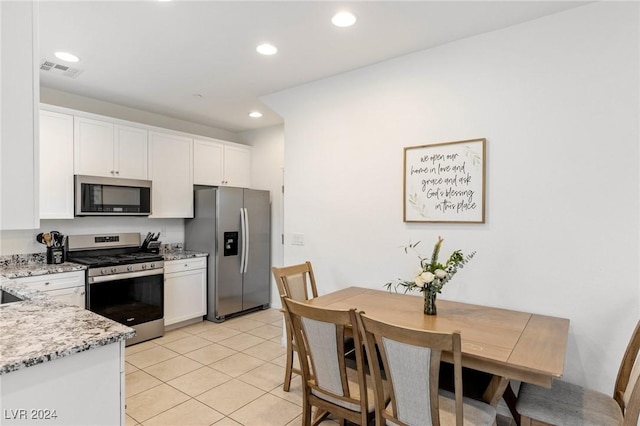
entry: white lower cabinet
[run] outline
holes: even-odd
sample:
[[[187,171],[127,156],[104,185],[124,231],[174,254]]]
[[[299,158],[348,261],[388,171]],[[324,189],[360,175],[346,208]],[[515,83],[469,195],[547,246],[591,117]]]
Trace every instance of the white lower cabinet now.
[[[103,425],[107,426],[124,425],[124,398],[125,392],[123,376],[124,364],[124,341],[73,354],[40,364],[20,369],[0,376],[0,411],[3,415],[0,419],[0,425]]]
[[[70,305],[74,305],[84,309],[85,307],[85,290],[84,285],[81,287],[73,287],[55,290],[51,290],[46,293],[51,298],[59,302]]]
[[[169,261],[165,261],[164,313],[165,321],[165,326],[206,315],[206,303],[207,269],[206,257],[198,257],[189,259]]]
[[[10,281],[23,284],[30,288],[44,293],[53,299],[63,303],[80,307],[85,309],[85,275],[83,271],[77,271],[54,274],[16,278]]]

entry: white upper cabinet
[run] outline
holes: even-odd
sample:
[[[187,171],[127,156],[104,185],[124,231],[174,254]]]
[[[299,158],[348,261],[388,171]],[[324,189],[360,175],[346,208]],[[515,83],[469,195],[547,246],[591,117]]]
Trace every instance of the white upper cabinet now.
[[[193,216],[193,139],[171,134],[151,131],[149,135],[149,177],[152,182],[152,218],[188,218]]]
[[[76,174],[85,175],[114,177],[114,167],[113,163],[114,149],[114,127],[112,123],[105,122],[81,117],[75,117],[74,169]]]
[[[0,1],[0,93],[0,109],[2,110],[0,128],[0,198],[0,229],[39,229],[38,128],[39,79],[38,66],[39,60],[37,30],[37,5],[29,1]]]
[[[144,129],[120,125],[115,125],[114,132],[114,142],[115,146],[114,155],[114,167],[117,177],[146,180],[148,177],[148,131]]]
[[[69,109],[61,107],[43,104],[40,116],[42,121],[40,155],[40,217],[47,219],[66,219],[74,217],[74,175],[83,175],[145,180],[152,180],[152,218],[193,218],[193,185],[250,187],[252,147],[216,139],[192,135]]]
[[[41,110],[40,116],[40,219],[70,219],[74,217],[74,186],[73,177],[74,173],[73,156],[74,150],[73,146],[74,116],[65,114]]]
[[[194,139],[194,184],[199,185],[208,185],[215,186],[222,185],[224,180],[223,168],[224,152],[224,143],[211,140]]]
[[[75,117],[75,125],[74,162],[75,174],[136,179],[148,179],[147,166],[148,136],[147,130],[138,128],[111,124],[113,123],[82,117]]]
[[[225,185],[249,188],[251,184],[251,148],[247,146],[235,144],[226,144],[224,154],[224,171]]]
[[[213,139],[194,139],[194,184],[200,185],[223,186],[229,186],[249,188],[251,184],[250,174],[251,170],[251,147],[247,146]]]

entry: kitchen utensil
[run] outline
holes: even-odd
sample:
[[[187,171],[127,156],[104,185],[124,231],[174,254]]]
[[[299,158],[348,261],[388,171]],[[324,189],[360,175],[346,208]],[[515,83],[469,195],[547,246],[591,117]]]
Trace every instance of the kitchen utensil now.
[[[52,242],[52,238],[50,233],[44,233],[43,235],[43,239],[45,242],[47,246],[47,247],[51,247]]]
[[[145,250],[148,245],[149,241],[150,241],[153,234],[149,232],[141,245],[141,249],[144,250]]]
[[[50,233],[52,240],[52,246],[56,247],[60,247],[61,245],[62,239],[62,235],[60,232],[56,231],[50,231]]]
[[[43,238],[43,233],[38,233],[36,237],[36,241],[42,244],[46,244]]]

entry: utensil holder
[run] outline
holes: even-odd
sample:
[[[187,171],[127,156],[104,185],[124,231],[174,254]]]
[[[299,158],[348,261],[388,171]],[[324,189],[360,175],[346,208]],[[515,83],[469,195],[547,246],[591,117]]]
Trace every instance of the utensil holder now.
[[[64,247],[47,247],[46,258],[47,256],[47,264],[60,264],[64,263],[65,259]]]

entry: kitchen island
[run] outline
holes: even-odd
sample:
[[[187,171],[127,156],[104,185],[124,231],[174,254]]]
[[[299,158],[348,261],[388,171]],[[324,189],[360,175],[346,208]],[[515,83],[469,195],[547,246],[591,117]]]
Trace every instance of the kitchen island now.
[[[79,307],[62,304],[51,299],[45,294],[13,282],[9,278],[55,273],[83,269],[81,265],[67,263],[60,265],[4,265],[0,270],[0,289],[24,300],[0,306],[0,425],[23,425],[36,423],[73,425],[124,424],[124,341],[135,334],[135,330]]]

